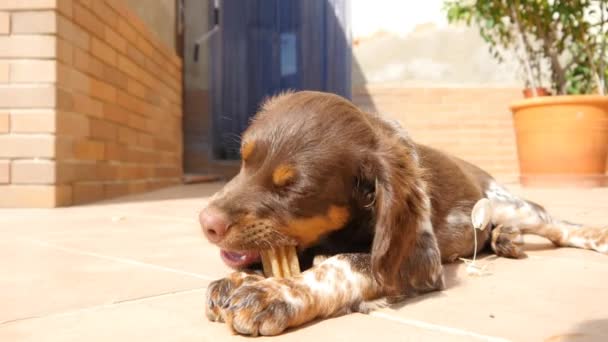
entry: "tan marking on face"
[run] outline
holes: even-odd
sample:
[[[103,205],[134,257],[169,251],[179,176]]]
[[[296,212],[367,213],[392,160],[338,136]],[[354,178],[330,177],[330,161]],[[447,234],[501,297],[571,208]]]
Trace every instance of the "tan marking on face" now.
[[[281,164],[274,170],[272,175],[273,183],[277,186],[284,186],[295,177],[296,173],[293,167],[289,165],[285,164]]]
[[[295,238],[305,247],[317,241],[321,236],[341,228],[345,225],[350,216],[348,208],[339,206],[331,205],[325,215],[321,215],[308,218],[296,219],[290,222],[285,233]]]
[[[253,141],[249,141],[251,142],[247,142],[243,143],[241,150],[241,156],[243,161],[246,161],[251,155],[255,147],[255,142]]]

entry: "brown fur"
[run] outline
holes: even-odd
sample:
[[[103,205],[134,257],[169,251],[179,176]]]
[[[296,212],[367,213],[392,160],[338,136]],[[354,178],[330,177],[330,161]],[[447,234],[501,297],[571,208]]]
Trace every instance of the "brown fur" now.
[[[238,333],[254,335],[273,335],[318,317],[325,317],[354,310],[366,311],[374,305],[368,304],[385,296],[397,297],[444,289],[442,262],[450,262],[474,253],[473,227],[470,217],[473,206],[482,198],[491,202],[490,227],[477,233],[477,252],[488,245],[499,255],[518,258],[525,255],[514,242],[520,234],[535,234],[547,237],[560,246],[574,246],[602,251],[608,249],[608,229],[592,229],[552,219],[540,206],[513,196],[494,182],[491,176],[473,165],[429,147],[414,143],[400,127],[373,114],[363,112],[346,100],[331,94],[305,91],[280,95],[264,103],[243,137],[243,163],[239,174],[211,199],[210,205],[230,218],[228,234],[217,244],[222,248],[236,250],[258,249],[282,245],[298,245],[303,274],[292,279],[266,279],[249,283],[236,281],[230,277],[211,284],[207,305],[212,307],[210,318],[222,317]],[[334,256],[313,265],[313,260],[320,255]]]

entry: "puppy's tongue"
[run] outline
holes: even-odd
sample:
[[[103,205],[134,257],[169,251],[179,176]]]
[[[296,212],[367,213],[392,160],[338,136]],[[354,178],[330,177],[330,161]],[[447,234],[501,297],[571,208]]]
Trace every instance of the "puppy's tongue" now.
[[[229,267],[234,268],[244,268],[250,265],[259,261],[260,257],[259,253],[255,251],[244,251],[240,252],[234,251],[228,251],[221,249],[220,254],[222,259]]]

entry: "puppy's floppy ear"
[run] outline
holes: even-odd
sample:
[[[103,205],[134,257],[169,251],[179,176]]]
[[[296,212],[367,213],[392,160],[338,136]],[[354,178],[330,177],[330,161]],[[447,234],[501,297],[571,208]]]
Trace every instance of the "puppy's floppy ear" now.
[[[380,143],[379,149],[374,156],[371,167],[368,171],[372,173],[376,180],[374,211],[375,233],[371,252],[372,266],[372,272],[377,282],[389,292],[399,292],[404,288],[405,283],[400,272],[415,247],[416,235],[418,227],[428,213],[428,201],[423,174],[412,146],[408,146],[400,139],[388,139]]]

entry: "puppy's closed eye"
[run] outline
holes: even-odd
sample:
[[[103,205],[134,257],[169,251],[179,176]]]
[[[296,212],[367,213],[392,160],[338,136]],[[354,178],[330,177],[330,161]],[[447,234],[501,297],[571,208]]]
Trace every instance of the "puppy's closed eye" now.
[[[282,164],[275,168],[272,174],[272,178],[273,184],[279,187],[285,186],[293,182],[297,175],[296,169],[292,165],[286,164]]]

